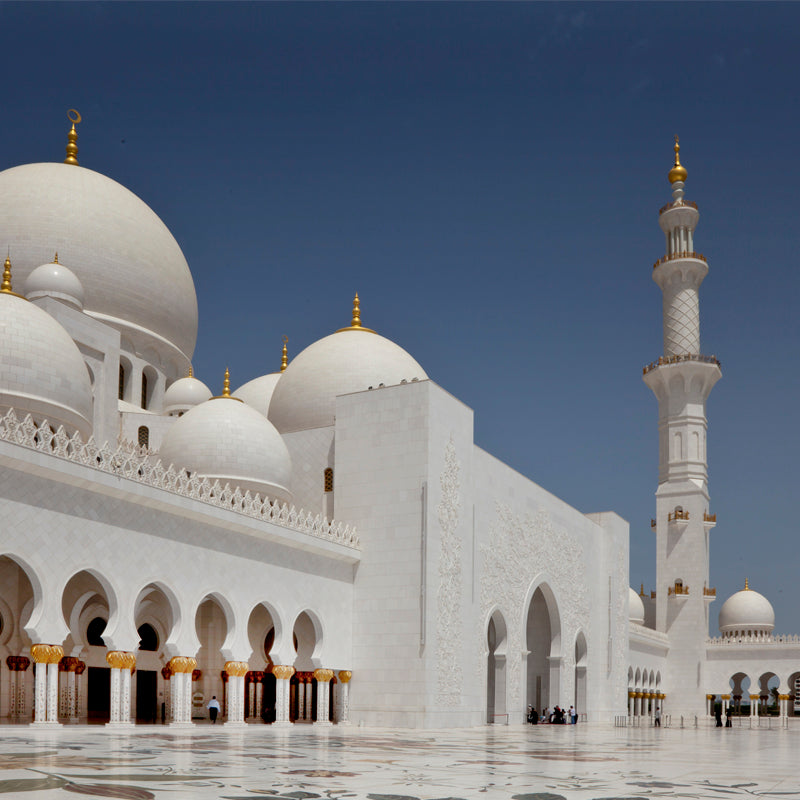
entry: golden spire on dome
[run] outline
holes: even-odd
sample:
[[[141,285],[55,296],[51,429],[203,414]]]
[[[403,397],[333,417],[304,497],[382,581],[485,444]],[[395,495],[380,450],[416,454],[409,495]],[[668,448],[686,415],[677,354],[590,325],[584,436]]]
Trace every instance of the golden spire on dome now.
[[[679,139],[678,135],[675,135],[675,145],[674,143],[675,160],[674,164],[668,175],[670,183],[681,182],[685,182],[688,174],[686,169],[681,165],[679,156],[680,150]]]
[[[289,340],[287,335],[283,335],[283,344],[281,362],[280,372],[284,372],[288,365],[288,356],[287,345]]]
[[[351,324],[350,326],[339,329],[339,331],[357,330],[375,333],[375,331],[371,329],[362,326],[360,314],[360,301],[358,293],[356,292],[354,297],[353,304]]]
[[[188,370],[188,376],[186,377],[193,377],[193,369],[191,365],[191,363]]]
[[[212,397],[211,399],[226,399],[235,400],[239,402],[244,402],[239,398],[232,396],[230,392],[230,375],[229,368],[226,366],[223,383],[223,391],[221,395]]]
[[[68,119],[72,124],[71,129],[68,133],[68,143],[66,147],[67,158],[64,161],[65,164],[78,165],[77,155],[78,151],[77,142],[77,133],[75,125],[81,122],[82,118],[79,112],[75,109],[69,109],[67,113]]]
[[[53,261],[52,263],[57,264],[59,263],[58,258],[58,254],[56,250]]]
[[[644,592],[643,583],[641,583],[640,593],[640,596],[644,596]]]
[[[745,578],[745,584],[744,589],[745,591],[749,591],[749,585],[748,580],[749,579]]]
[[[13,291],[12,287],[11,272],[11,260],[9,254],[5,261],[2,282],[0,285],[0,292],[13,295],[17,297],[22,297],[22,299],[27,299]]]

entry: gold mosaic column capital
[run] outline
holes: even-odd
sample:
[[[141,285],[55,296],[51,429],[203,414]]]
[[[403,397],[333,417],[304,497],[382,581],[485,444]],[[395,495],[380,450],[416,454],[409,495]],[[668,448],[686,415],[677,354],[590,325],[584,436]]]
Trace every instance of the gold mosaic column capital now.
[[[272,668],[273,675],[279,680],[286,680],[291,678],[295,674],[295,669],[293,666],[283,665],[274,665]]]
[[[333,677],[333,670],[329,669],[316,669],[313,674],[314,678],[319,682],[326,682],[330,681]]]
[[[135,667],[136,659],[134,653],[123,651],[111,651],[106,654],[106,660],[110,667],[114,669],[125,669],[132,671]]]
[[[349,683],[352,677],[352,671],[348,670],[339,671],[338,676],[339,680],[344,684]]]
[[[172,673],[191,673],[196,668],[197,664],[196,660],[192,657],[180,656],[176,656],[171,659],[168,665]]]
[[[57,645],[39,644],[35,644],[31,646],[31,655],[35,663],[58,663],[63,656],[63,648]]]
[[[225,663],[224,668],[225,672],[230,676],[237,677],[244,677],[249,670],[249,664],[246,662],[230,661]]]

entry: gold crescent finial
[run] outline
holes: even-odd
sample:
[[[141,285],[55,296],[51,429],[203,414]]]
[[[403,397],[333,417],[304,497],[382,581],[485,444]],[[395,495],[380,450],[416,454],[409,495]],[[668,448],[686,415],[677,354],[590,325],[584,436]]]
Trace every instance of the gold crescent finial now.
[[[228,367],[226,367],[223,384],[223,397],[230,397],[230,373]]]
[[[77,133],[75,125],[81,122],[82,118],[79,112],[75,109],[69,109],[67,113],[67,117],[72,124],[71,129],[68,134],[68,143],[66,147],[67,158],[64,161],[65,164],[78,165],[77,155],[78,151],[77,142]]]
[[[288,355],[287,346],[289,341],[288,336],[284,335],[283,338],[283,345],[282,352],[281,365],[280,372],[284,372],[288,365]]]
[[[19,297],[23,297],[12,290],[11,260],[9,255],[5,260],[2,281],[0,285],[0,293],[10,294]]]
[[[671,184],[679,181],[685,182],[688,174],[686,169],[681,165],[679,153],[680,153],[679,136],[675,135],[675,140],[674,149],[675,157],[674,164],[669,173],[669,180]]]
[[[747,577],[745,580],[745,585],[744,589],[749,591],[749,585]]]

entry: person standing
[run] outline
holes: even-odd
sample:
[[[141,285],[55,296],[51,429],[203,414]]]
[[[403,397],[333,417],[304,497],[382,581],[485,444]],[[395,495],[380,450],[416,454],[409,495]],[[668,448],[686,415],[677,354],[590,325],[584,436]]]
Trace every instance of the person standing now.
[[[722,713],[721,706],[715,706],[715,713],[716,727],[723,727],[722,720]]]
[[[661,726],[661,714],[660,707],[656,706],[654,717],[654,724],[657,728]]]
[[[215,725],[218,714],[220,710],[220,705],[215,696],[212,697],[207,706],[209,713],[209,717],[212,723]]]

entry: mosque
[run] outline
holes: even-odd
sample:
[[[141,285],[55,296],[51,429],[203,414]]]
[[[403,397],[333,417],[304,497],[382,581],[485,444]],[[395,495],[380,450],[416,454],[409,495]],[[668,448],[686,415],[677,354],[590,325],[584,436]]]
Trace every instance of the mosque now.
[[[355,725],[429,728],[523,723],[527,707],[573,706],[591,723],[648,716],[658,706],[670,714],[707,714],[716,700],[765,710],[777,681],[781,715],[794,715],[794,687],[800,674],[800,638],[773,636],[774,615],[767,599],[746,587],[721,606],[721,639],[708,638],[710,534],[716,522],[707,490],[705,401],[721,373],[717,360],[700,354],[698,289],[709,268],[692,244],[699,210],[683,196],[686,177],[676,142],[671,201],[659,213],[667,251],[652,270],[664,302],[664,354],[643,372],[659,403],[660,464],[656,508],[657,588],[648,595],[628,589],[628,524],[613,512],[581,513],[474,445],[472,410],[435,383],[413,356],[363,323],[358,295],[337,329],[289,360],[285,342],[280,370],[232,390],[227,370],[218,394],[191,372],[199,318],[193,279],[179,245],[156,214],[127,188],[78,164],[77,112],[72,111],[65,163],[32,163],[0,171],[0,239],[8,248],[0,290],[0,504],[0,720],[42,726],[94,721],[115,728],[158,721],[181,728],[204,722],[211,697],[221,701],[224,725]]]

